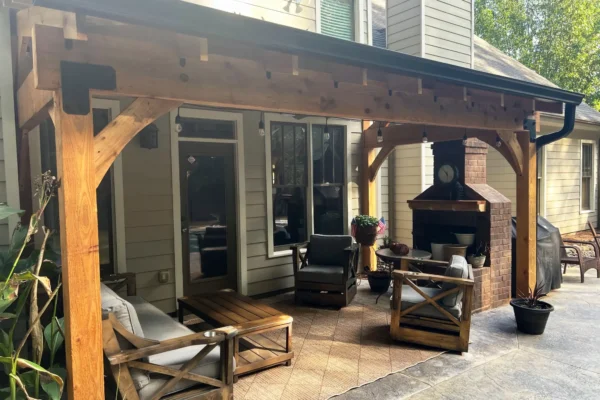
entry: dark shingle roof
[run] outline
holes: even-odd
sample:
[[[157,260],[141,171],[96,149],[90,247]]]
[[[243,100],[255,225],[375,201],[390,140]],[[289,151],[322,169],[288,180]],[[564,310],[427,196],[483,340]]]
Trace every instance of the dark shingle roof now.
[[[558,87],[558,86],[522,64],[516,60],[508,56],[481,38],[475,36],[475,69],[481,71],[513,78],[552,87]],[[585,103],[581,103],[577,108],[576,115],[576,120],[580,121],[600,124],[600,112]]]

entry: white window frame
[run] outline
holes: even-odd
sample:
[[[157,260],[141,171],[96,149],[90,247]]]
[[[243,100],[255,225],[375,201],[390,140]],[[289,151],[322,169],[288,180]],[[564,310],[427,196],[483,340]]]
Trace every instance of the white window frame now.
[[[371,19],[371,0],[354,0],[354,42],[363,43],[363,39],[365,35],[363,28],[364,17],[362,12],[363,4],[367,5],[368,16],[369,20],[367,24],[369,31],[367,32],[368,38],[368,42],[367,44],[372,45]],[[321,0],[315,0],[315,17],[316,33],[321,33]]]
[[[325,117],[307,117],[299,120],[290,115],[285,115],[269,113],[265,113],[264,117],[265,127],[267,134],[265,137],[265,170],[267,218],[267,242],[268,258],[284,257],[292,254],[291,250],[275,250],[273,238],[273,197],[271,162],[271,142],[270,138],[271,122],[276,122],[300,124],[305,124],[307,128],[308,151],[307,153],[309,161],[312,159],[312,125],[325,125]],[[344,144],[345,158],[344,185],[345,189],[344,194],[344,221],[346,221],[344,228],[344,233],[348,235],[350,222],[349,215],[352,206],[351,171],[351,156],[349,135],[354,131],[361,131],[361,126],[359,121],[346,120],[334,118],[329,118],[327,122],[330,126],[345,126]],[[307,162],[307,174],[308,178],[307,187],[307,235],[310,236],[314,231],[313,190],[313,173],[312,162]]]
[[[593,140],[588,140],[582,139],[580,142],[580,147],[579,188],[579,197],[580,201],[579,202],[580,214],[587,214],[592,213],[596,211],[596,204],[595,200],[596,196],[596,171],[597,165],[596,142]],[[583,191],[583,186],[582,182],[583,176],[582,172],[583,166],[583,148],[584,144],[588,144],[592,146],[592,170],[590,194],[590,209],[582,209]]]
[[[540,192],[538,193],[540,206],[539,215],[545,218],[546,214],[546,185],[547,181],[546,176],[547,168],[546,161],[547,163],[546,151],[546,147],[542,147],[536,155],[537,157],[541,157],[541,161],[542,171],[541,177]],[[538,172],[536,170],[536,180],[538,179],[537,176]]]

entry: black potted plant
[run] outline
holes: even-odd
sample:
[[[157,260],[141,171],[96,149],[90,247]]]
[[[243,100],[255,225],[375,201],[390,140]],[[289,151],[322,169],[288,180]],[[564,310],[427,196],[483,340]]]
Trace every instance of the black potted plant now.
[[[358,215],[353,219],[352,223],[353,231],[356,242],[363,246],[373,246],[376,240],[377,236],[379,232],[379,219],[375,217],[366,215]]]
[[[543,289],[543,283],[539,282],[533,290],[530,288],[527,296],[511,300],[510,303],[513,308],[518,330],[524,333],[535,335],[539,335],[544,332],[550,313],[554,310],[553,306],[539,299],[544,296]]]
[[[390,288],[391,278],[390,272],[384,265],[380,266],[378,265],[376,270],[371,271],[368,266],[364,267],[371,290],[376,293],[381,293],[386,291]]]

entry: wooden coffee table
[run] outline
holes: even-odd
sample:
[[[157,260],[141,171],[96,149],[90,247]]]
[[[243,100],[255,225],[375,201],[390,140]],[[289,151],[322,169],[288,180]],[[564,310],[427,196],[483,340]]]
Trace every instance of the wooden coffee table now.
[[[215,327],[234,326],[238,331],[234,344],[234,354],[236,365],[234,372],[234,381],[239,376],[279,364],[291,365],[291,360],[294,355],[292,348],[292,326],[293,318],[259,301],[229,290],[221,291],[194,296],[185,297],[178,299],[179,308],[178,313],[179,321],[183,323],[184,314],[186,310],[199,317]],[[286,338],[286,346],[281,345],[263,334],[277,330],[285,330]]]

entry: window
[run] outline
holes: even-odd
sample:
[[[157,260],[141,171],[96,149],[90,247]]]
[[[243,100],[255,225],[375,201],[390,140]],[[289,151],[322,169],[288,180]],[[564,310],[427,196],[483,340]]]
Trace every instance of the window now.
[[[267,206],[268,214],[269,257],[287,254],[290,244],[306,242],[311,234],[344,234],[348,229],[348,194],[346,158],[347,148],[346,135],[350,128],[360,130],[360,122],[340,121],[336,124],[323,124],[323,118],[302,118],[298,121],[292,117],[274,115],[272,121],[268,113],[265,121],[270,133],[267,141],[267,198],[271,200]],[[318,124],[312,122],[318,120]]]
[[[97,189],[97,207],[99,238],[99,251],[101,272],[109,274],[116,272],[115,264],[113,214],[113,188],[112,175],[109,171],[102,180]],[[49,119],[40,124],[40,142],[42,171],[50,171],[53,175],[57,176],[55,132],[53,122]],[[60,250],[58,199],[54,199],[49,203],[44,216],[44,224],[55,232],[52,236],[52,249]],[[93,115],[94,135],[98,134],[111,120],[110,110],[102,108],[93,108]]]
[[[536,192],[537,210],[537,215],[543,215],[544,197],[544,185],[543,181],[544,169],[544,148],[542,148],[538,151],[536,160],[537,164],[537,188]]]
[[[342,39],[354,41],[355,37],[354,27],[355,23],[355,6],[353,0],[321,0],[320,4],[320,30],[322,34]]]
[[[371,0],[372,14],[372,42],[373,46],[383,48],[387,48],[387,12],[386,8],[387,4],[386,0]]]
[[[338,126],[329,126],[326,133],[324,125],[312,125],[312,149],[313,171],[313,196],[314,234],[344,234],[344,189],[345,185],[344,170],[345,161],[344,152],[344,127]]]
[[[308,187],[307,170],[307,128],[306,124],[281,123],[271,123],[271,166],[272,188],[273,228],[273,242],[275,247],[288,245],[292,243],[298,243],[306,241],[308,236],[307,217],[307,191]]]
[[[593,172],[594,158],[594,146],[593,142],[582,142],[581,153],[581,211],[588,211],[592,210],[593,198],[593,178],[594,170]]]

